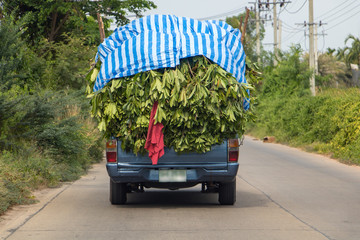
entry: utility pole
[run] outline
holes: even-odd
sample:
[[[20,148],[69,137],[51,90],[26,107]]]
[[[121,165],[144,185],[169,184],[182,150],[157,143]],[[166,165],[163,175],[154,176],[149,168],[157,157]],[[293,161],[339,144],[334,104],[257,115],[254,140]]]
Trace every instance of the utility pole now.
[[[277,65],[278,53],[277,49],[278,49],[278,40],[277,20],[278,22],[277,15],[277,4],[279,4],[281,9],[282,6],[283,8],[286,3],[291,3],[291,1],[283,0],[272,0],[274,1],[266,0],[257,0],[254,2],[248,2],[251,4],[255,4],[256,26],[256,34],[257,38],[256,49],[258,57],[258,62],[260,62],[260,53],[261,49],[260,44],[260,21],[264,22],[267,21],[271,21],[271,15],[269,19],[268,20],[268,16],[266,13],[265,18],[261,19],[260,12],[263,11],[268,11],[270,12],[270,5],[273,5],[273,15],[274,37],[274,43],[270,44],[273,45],[274,49],[274,65]],[[264,10],[264,4],[267,8]],[[281,32],[280,34],[280,39],[281,37]]]
[[[255,8],[256,21],[256,45],[257,61],[259,65],[261,60],[260,58],[260,54],[261,50],[260,45],[260,8],[259,8],[258,8],[258,4],[255,4]],[[257,8],[259,9],[257,10],[256,10]]]
[[[314,65],[315,75],[318,75],[318,26],[319,25],[315,24],[315,31],[314,38],[315,36],[314,45]]]
[[[278,20],[279,24],[277,25],[279,26],[278,29],[278,50],[281,51],[282,34],[282,22],[279,18]]]
[[[314,97],[315,95],[315,87],[312,86],[315,86],[315,75],[318,75],[318,70],[319,72],[318,65],[318,36],[324,36],[328,35],[323,32],[320,35],[318,32],[318,26],[326,25],[328,23],[322,23],[322,20],[318,23],[307,23],[306,21],[303,23],[298,23],[295,25],[302,25],[305,27],[309,26],[309,30],[310,32],[310,27],[314,27],[313,30],[313,36],[314,42],[313,47],[313,51],[312,53],[309,48],[309,60],[310,69],[312,72],[312,74],[310,78],[310,85],[312,80],[313,82],[314,80],[314,85],[311,85],[311,90]],[[309,42],[310,40],[310,34],[307,34],[305,29],[304,34],[305,38],[309,36]],[[313,56],[313,67],[311,67],[311,56]]]
[[[277,38],[277,7],[276,0],[273,0],[273,20],[274,36],[274,64],[276,67],[277,63],[278,56],[277,49],[277,43],[278,45]]]
[[[309,0],[309,63],[310,69],[312,72],[310,78],[310,89],[313,97],[314,96],[316,95],[315,86],[315,70],[314,72],[315,67],[315,63],[314,44],[314,21],[313,4],[313,0]]]

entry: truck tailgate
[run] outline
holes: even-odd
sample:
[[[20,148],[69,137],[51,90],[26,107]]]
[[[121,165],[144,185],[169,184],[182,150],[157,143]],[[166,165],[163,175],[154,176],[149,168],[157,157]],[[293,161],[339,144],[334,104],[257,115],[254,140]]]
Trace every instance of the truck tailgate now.
[[[177,167],[183,165],[188,167],[198,165],[217,168],[227,168],[227,141],[225,141],[220,145],[213,145],[211,151],[204,153],[184,153],[180,154],[176,153],[173,149],[165,148],[165,153],[159,160],[157,165],[152,165],[151,159],[147,155],[142,155],[140,154],[136,155],[133,153],[128,152],[124,152],[121,148],[121,144],[119,141],[117,154],[118,152],[117,158],[119,167],[141,167],[166,167],[170,167],[173,165]]]

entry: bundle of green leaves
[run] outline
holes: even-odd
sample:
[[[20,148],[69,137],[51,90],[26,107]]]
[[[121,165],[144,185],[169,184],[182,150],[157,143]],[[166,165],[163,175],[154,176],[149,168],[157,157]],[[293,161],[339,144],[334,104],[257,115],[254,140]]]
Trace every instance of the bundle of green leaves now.
[[[220,144],[226,139],[241,136],[244,132],[245,123],[253,117],[251,111],[244,111],[243,102],[248,95],[246,90],[252,87],[248,84],[240,83],[229,73],[203,56],[198,56],[185,59],[175,68],[158,69],[139,73],[134,76],[111,80],[102,90],[95,93],[91,91],[99,71],[97,66],[88,74],[88,84],[87,92],[92,104],[92,114],[99,122],[99,129],[104,132],[105,137],[116,136],[122,141],[122,149],[136,153],[146,153],[144,147],[146,140],[151,110],[155,101],[159,102],[155,117],[155,123],[159,122],[163,124],[164,141],[166,146],[173,149],[177,152],[206,152],[211,150],[211,145]]]

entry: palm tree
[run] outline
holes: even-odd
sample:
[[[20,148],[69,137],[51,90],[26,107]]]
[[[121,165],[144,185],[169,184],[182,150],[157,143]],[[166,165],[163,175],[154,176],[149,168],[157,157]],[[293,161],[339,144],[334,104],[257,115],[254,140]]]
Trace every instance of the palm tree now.
[[[360,68],[360,39],[351,34],[349,34],[347,38],[345,40],[345,44],[350,40],[352,40],[351,47],[346,47],[344,48],[345,56],[345,60],[348,65],[350,65],[350,63],[357,63],[359,68]]]
[[[336,51],[336,49],[328,47],[326,51],[326,54],[329,55],[333,56]]]

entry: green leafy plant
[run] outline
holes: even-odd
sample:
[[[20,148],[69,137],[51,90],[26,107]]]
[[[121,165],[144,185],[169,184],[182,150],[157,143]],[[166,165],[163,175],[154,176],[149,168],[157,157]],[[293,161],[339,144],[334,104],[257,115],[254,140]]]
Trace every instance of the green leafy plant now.
[[[121,140],[123,149],[137,153],[145,153],[144,147],[149,123],[150,112],[154,102],[158,101],[158,107],[155,117],[155,122],[161,122],[164,126],[164,141],[166,146],[178,152],[186,152],[190,151],[203,152],[209,151],[212,145],[221,143],[225,139],[240,136],[244,133],[245,123],[252,118],[252,112],[243,110],[243,101],[248,95],[246,90],[253,88],[247,84],[238,83],[234,77],[216,64],[212,63],[205,57],[200,56],[182,60],[178,67],[140,73],[130,77],[112,80],[100,91],[92,93],[95,78],[98,72],[97,67],[88,76],[89,84],[87,92],[92,104],[92,115],[99,120],[99,128],[106,137],[115,136]]]

